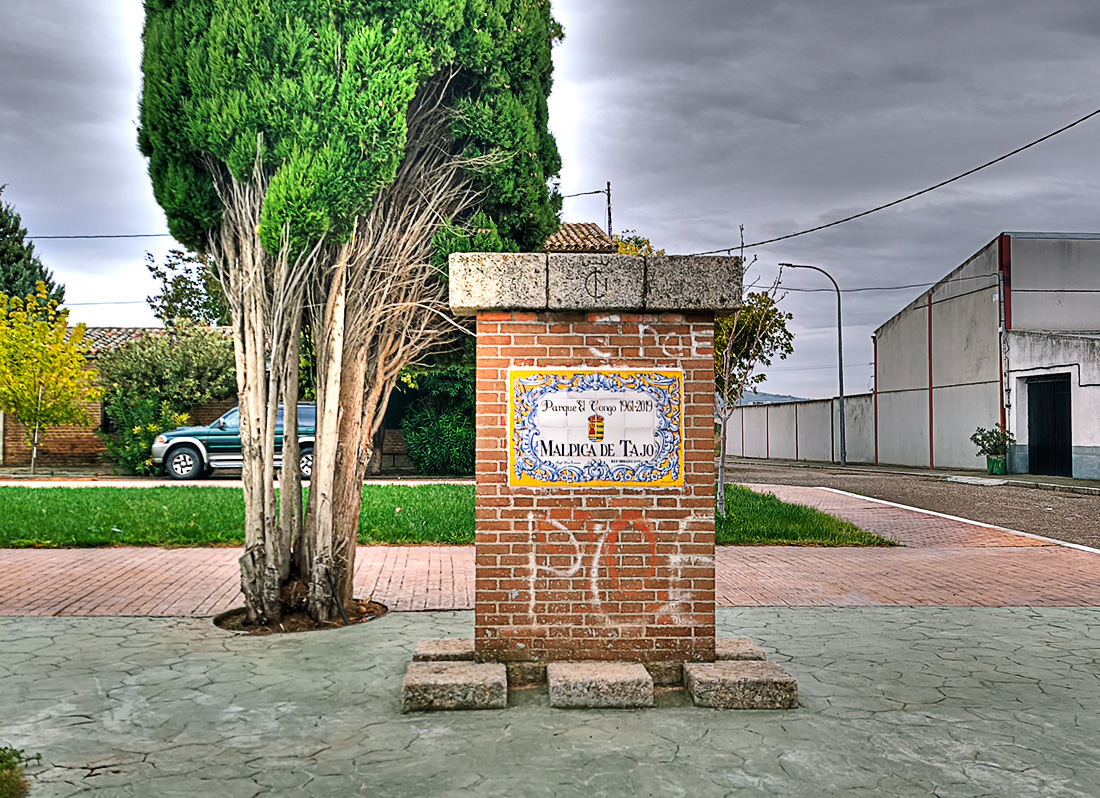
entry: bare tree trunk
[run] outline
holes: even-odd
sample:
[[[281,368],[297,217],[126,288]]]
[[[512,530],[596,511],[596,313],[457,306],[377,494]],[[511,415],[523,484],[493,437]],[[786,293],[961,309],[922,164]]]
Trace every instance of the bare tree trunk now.
[[[308,612],[315,621],[326,622],[331,618],[334,598],[328,584],[334,562],[333,495],[336,476],[337,453],[341,443],[339,436],[346,314],[347,259],[345,254],[338,263],[333,275],[323,318],[323,335],[318,337],[317,350],[319,364],[317,416],[314,450],[314,467],[309,500],[311,511],[309,518],[310,528],[306,537],[305,572],[308,590]]]
[[[724,408],[719,413],[719,433],[720,437],[717,476],[716,501],[716,508],[718,515],[724,517],[726,513],[725,490],[726,477],[727,427],[729,417]]]
[[[338,602],[347,606],[353,599],[353,579],[363,479],[373,452],[373,437],[380,429],[390,393],[402,369],[415,361],[445,336],[447,312],[445,277],[431,264],[432,240],[442,224],[456,218],[472,206],[475,197],[462,170],[479,164],[455,158],[450,137],[450,119],[441,106],[450,77],[445,75],[423,86],[409,109],[407,150],[394,182],[380,191],[368,213],[358,219],[355,235],[342,252],[336,272],[316,285],[326,311],[316,334],[318,366],[318,418],[313,477],[305,520],[305,553],[300,566],[308,587],[308,611],[316,621],[330,620]]]
[[[240,416],[243,494],[245,505],[245,551],[240,559],[241,581],[249,623],[270,623],[278,620],[283,612],[282,589],[289,576],[297,512],[300,502],[300,484],[292,479],[292,490],[299,494],[299,500],[284,495],[289,513],[280,518],[275,491],[275,431],[279,404],[291,390],[292,413],[296,409],[297,383],[287,384],[292,371],[285,363],[293,358],[296,370],[305,280],[321,246],[290,260],[285,235],[279,252],[273,256],[262,249],[257,233],[267,181],[258,156],[252,180],[244,184],[212,164],[208,164],[223,206],[223,217],[209,244],[231,311]],[[296,437],[296,418],[290,421]]]

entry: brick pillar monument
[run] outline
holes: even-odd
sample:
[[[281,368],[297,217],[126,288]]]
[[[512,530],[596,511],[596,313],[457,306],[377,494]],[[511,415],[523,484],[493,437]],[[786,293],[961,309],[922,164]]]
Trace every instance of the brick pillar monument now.
[[[644,663],[656,678],[683,663],[715,660],[714,502],[715,465],[713,337],[715,315],[736,310],[741,300],[741,264],[738,258],[476,253],[451,256],[450,301],[456,314],[477,314],[476,606],[474,648],[477,661],[508,664],[509,680],[538,679],[548,662],[586,660]]]

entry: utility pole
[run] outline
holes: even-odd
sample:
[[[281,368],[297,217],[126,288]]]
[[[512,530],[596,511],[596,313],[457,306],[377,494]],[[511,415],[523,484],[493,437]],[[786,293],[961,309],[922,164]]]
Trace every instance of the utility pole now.
[[[607,208],[607,233],[609,238],[613,236],[612,221],[612,193],[611,182],[609,180],[606,186]]]
[[[811,269],[822,273],[831,281],[836,292],[837,300],[837,329],[838,351],[839,387],[840,442],[840,458],[842,467],[846,465],[845,407],[844,394],[844,376],[843,357],[841,293],[838,285],[831,275],[823,269],[815,266],[786,263],[780,263],[779,267],[792,268]]]

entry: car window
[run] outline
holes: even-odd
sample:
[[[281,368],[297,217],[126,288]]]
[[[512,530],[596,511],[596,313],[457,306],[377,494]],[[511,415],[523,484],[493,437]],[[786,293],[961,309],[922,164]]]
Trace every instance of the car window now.
[[[298,405],[298,421],[299,427],[315,427],[316,423],[316,407],[313,405]]]
[[[240,423],[238,408],[234,408],[221,417],[220,421],[224,422],[225,429],[239,429]]]

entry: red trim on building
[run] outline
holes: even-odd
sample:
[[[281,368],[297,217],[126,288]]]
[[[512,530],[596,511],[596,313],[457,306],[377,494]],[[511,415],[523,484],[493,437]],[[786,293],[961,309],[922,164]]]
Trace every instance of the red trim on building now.
[[[999,271],[1003,276],[1003,294],[1005,325],[1006,330],[1012,330],[1011,274],[1011,237],[1007,234],[1002,234],[998,240],[998,265]]]
[[[877,336],[873,338],[874,384],[873,401],[874,425],[875,465],[879,465],[879,423],[878,390],[877,355],[878,342]]]
[[[1000,285],[1000,302],[1003,309],[1003,330],[1000,317],[998,321],[998,336],[999,348],[998,355],[999,377],[998,389],[999,393],[998,402],[1000,413],[1000,422],[1002,429],[1007,427],[1007,409],[1005,405],[1004,344],[1004,331],[1012,329],[1011,302],[1011,237],[1003,233],[998,239],[998,270],[1001,276]]]
[[[933,377],[933,316],[932,291],[928,295],[928,383],[929,441],[929,451],[930,469],[935,469],[934,448],[934,401],[933,388],[934,384]]]

